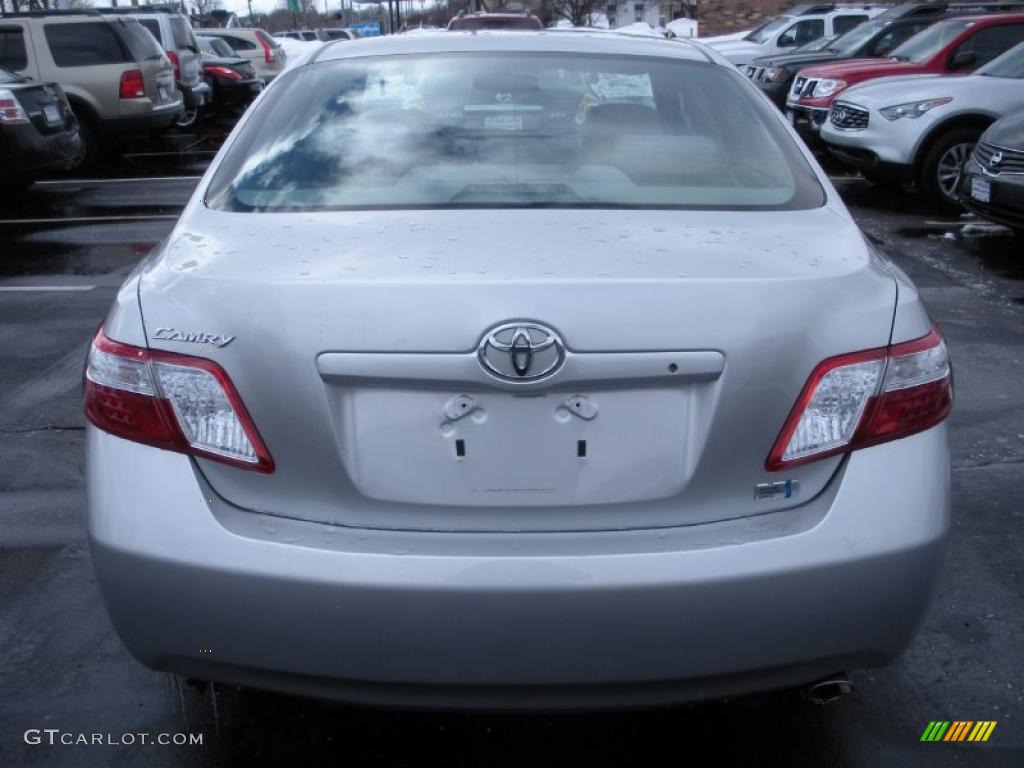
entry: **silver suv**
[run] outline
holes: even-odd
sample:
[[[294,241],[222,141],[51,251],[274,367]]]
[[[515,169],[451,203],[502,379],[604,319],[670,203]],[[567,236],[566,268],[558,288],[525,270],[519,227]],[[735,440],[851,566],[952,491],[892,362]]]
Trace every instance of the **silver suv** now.
[[[0,65],[36,82],[56,82],[61,86],[81,126],[85,162],[94,158],[101,142],[112,135],[169,128],[182,112],[182,98],[176,91],[171,63],[150,34],[135,19],[92,12],[58,12],[0,15]]]
[[[204,105],[209,101],[211,89],[203,77],[199,46],[189,22],[183,14],[162,9],[104,8],[105,13],[124,14],[136,19],[148,30],[162,47],[173,66],[175,83],[184,100],[185,109],[176,124],[183,128],[192,126],[196,121]]]

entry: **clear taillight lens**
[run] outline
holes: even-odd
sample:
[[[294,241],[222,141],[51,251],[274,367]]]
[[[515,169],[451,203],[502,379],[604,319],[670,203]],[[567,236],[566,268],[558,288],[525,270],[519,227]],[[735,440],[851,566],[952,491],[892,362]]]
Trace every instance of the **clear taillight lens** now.
[[[263,472],[273,472],[273,462],[231,381],[222,368],[210,360],[126,345],[108,339],[100,329],[94,338],[88,357],[85,380],[85,412],[91,422],[105,431],[130,440]]]
[[[190,446],[248,463],[257,463],[258,457],[243,425],[220,383],[210,371],[186,366],[156,361],[153,366],[161,392],[171,403],[178,423]]]
[[[951,372],[946,347],[940,334],[934,328],[928,335],[916,340],[883,348],[834,357],[820,363],[811,374],[766,461],[767,470],[776,470],[914,434],[941,422],[950,412],[952,401]]]
[[[15,97],[13,92],[8,89],[0,89],[0,125],[9,125],[23,123],[27,123],[29,120],[27,114],[19,102]]]

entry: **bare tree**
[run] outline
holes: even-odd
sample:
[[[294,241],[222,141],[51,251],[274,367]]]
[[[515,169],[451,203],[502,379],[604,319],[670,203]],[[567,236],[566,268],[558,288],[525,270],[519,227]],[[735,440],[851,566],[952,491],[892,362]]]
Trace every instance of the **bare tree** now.
[[[210,11],[222,9],[223,5],[221,0],[191,0],[191,4],[194,10],[195,15],[200,16],[206,16]]]
[[[575,27],[586,26],[590,23],[591,16],[601,4],[600,0],[553,0],[554,16],[567,20]]]

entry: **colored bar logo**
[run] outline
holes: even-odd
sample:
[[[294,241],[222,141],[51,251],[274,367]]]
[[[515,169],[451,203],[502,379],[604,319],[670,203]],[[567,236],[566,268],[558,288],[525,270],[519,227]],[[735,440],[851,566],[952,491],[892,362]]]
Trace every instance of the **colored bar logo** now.
[[[930,721],[919,741],[926,742],[946,741],[951,742],[983,742],[988,741],[998,721]]]

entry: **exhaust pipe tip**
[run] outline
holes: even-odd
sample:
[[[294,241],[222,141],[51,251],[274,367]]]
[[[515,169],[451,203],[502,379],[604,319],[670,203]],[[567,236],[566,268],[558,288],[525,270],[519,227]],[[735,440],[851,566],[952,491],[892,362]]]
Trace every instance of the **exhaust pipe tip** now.
[[[832,703],[849,695],[853,690],[853,684],[848,675],[842,672],[824,678],[808,686],[804,691],[804,696],[814,703],[822,706]]]

